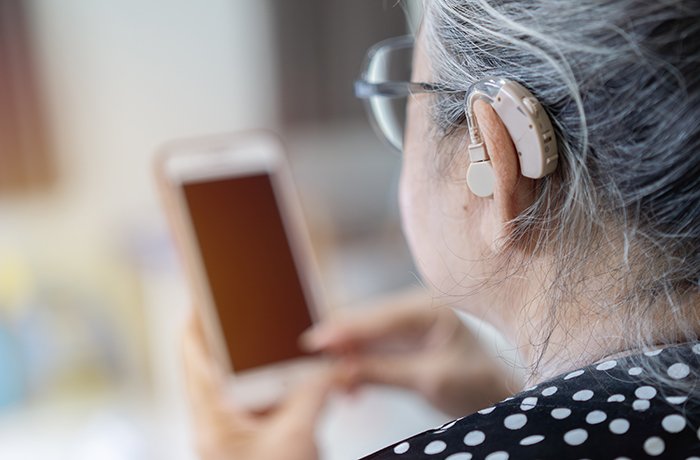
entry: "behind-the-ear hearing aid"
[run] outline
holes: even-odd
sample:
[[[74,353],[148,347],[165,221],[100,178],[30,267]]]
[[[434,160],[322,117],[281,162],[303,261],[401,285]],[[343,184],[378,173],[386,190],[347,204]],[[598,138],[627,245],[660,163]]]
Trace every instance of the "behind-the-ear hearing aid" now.
[[[548,116],[537,99],[526,89],[518,83],[505,79],[488,79],[477,82],[466,95],[465,109],[470,139],[470,144],[468,148],[471,163],[468,169],[466,179],[470,190],[479,197],[490,197],[494,190],[495,178],[488,153],[483,141],[475,115],[473,106],[476,100],[484,100],[491,105],[504,124],[513,141],[519,159],[521,175],[529,178],[539,179],[555,171],[558,159],[557,145],[552,125]]]

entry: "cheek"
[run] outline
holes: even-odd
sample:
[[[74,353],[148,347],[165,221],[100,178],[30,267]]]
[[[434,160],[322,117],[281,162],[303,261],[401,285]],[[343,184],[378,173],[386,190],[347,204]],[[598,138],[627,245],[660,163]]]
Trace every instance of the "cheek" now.
[[[406,239],[420,274],[429,286],[444,286],[445,280],[450,278],[453,270],[461,270],[450,258],[448,253],[463,250],[449,243],[454,242],[459,230],[454,219],[448,218],[455,210],[448,210],[450,200],[447,191],[434,166],[434,147],[425,141],[427,137],[419,137],[420,142],[406,142],[400,185],[400,202],[403,228]]]
[[[421,242],[425,243],[428,239],[424,228],[420,228],[425,225],[424,218],[426,205],[421,199],[426,197],[426,191],[421,192],[420,188],[420,183],[415,176],[414,169],[410,167],[409,161],[404,158],[399,187],[399,202],[400,206],[403,231],[414,259],[418,262]]]
[[[417,266],[424,278],[430,275],[431,270],[426,266],[430,253],[435,251],[435,242],[433,232],[435,223],[431,216],[431,207],[436,201],[434,185],[434,178],[430,177],[431,168],[430,163],[435,147],[429,139],[426,117],[422,111],[423,107],[422,101],[417,98],[410,102],[407,111],[407,125],[399,192],[399,197],[403,228],[408,244]]]
[[[476,204],[471,202],[465,181],[456,177],[443,177],[436,166],[435,152],[438,146],[428,140],[429,136],[413,133],[406,140],[406,148],[403,161],[399,195],[404,233],[418,269],[427,285],[435,289],[436,293],[449,293],[453,295],[463,295],[467,292],[472,292],[475,286],[468,280],[477,279],[484,270],[479,261],[481,253],[479,242],[479,222]],[[456,171],[461,171],[461,166],[453,162]]]
[[[454,257],[465,249],[454,244],[461,237],[457,222],[453,219],[446,218],[445,203],[435,180],[425,176],[425,169],[409,161],[405,161],[400,186],[400,202],[403,227],[405,236],[417,268],[426,285],[435,289],[434,294],[447,291],[454,292],[454,274],[463,273],[464,269],[459,263],[460,257]]]

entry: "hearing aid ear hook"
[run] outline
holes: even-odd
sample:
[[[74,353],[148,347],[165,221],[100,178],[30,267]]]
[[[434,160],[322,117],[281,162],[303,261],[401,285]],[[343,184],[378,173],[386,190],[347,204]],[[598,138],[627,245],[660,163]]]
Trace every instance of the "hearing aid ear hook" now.
[[[521,174],[528,178],[539,179],[553,172],[557,165],[558,160],[557,145],[551,121],[539,102],[528,90],[516,82],[505,79],[487,79],[478,82],[472,86],[465,99],[465,109],[470,138],[469,152],[470,163],[466,176],[467,183],[472,193],[480,197],[489,197],[494,193],[495,177],[488,152],[482,138],[474,112],[474,102],[479,99],[488,101],[504,124],[514,144],[519,160]]]

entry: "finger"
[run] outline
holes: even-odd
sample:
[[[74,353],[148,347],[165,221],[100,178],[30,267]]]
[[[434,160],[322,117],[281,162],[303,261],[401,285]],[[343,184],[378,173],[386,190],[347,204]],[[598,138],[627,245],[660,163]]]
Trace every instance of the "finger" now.
[[[255,455],[248,455],[240,458],[273,459],[286,458],[305,459],[318,458],[318,453],[315,444],[315,435],[316,421],[323,406],[331,386],[332,376],[326,373],[315,375],[293,390],[288,396],[285,402],[274,416],[270,418],[256,439],[255,448]]]
[[[293,390],[285,402],[280,408],[275,418],[275,423],[279,425],[283,428],[294,429],[309,430],[313,431],[316,420],[326,401],[330,391],[336,378],[336,372],[333,370],[327,370],[314,375],[302,383]]]
[[[395,386],[416,390],[420,387],[420,374],[423,367],[421,357],[414,354],[398,355],[368,355],[344,360],[342,373],[343,379],[342,384],[348,388],[354,388],[359,385],[371,383]]]
[[[433,326],[438,314],[438,309],[429,307],[430,301],[426,294],[422,292],[388,300],[373,309],[360,309],[351,313],[340,314],[316,326],[304,334],[301,339],[302,346],[310,351],[321,351],[342,352],[369,347],[394,341],[411,341],[421,338]]]

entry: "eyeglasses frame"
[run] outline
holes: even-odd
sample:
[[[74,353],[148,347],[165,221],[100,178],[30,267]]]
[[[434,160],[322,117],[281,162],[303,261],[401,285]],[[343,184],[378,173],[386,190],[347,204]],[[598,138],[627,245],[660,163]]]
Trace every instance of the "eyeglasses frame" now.
[[[372,82],[367,79],[369,71],[376,56],[383,52],[388,52],[401,49],[414,48],[414,37],[410,35],[394,37],[380,41],[369,49],[365,58],[361,75],[354,83],[354,92],[357,99],[368,100],[375,97],[394,99],[408,97],[416,94],[435,93],[464,93],[464,90],[455,90],[439,83],[403,81],[396,81]],[[393,148],[400,150],[388,137],[382,130],[381,135]],[[373,105],[369,104],[371,116],[377,119],[379,115]]]

